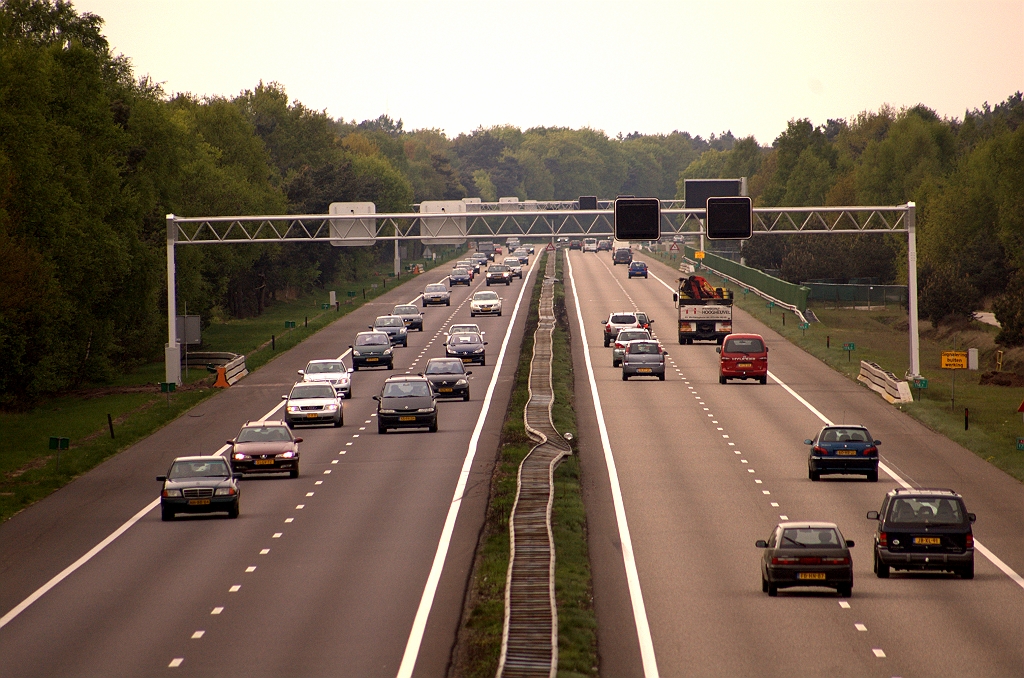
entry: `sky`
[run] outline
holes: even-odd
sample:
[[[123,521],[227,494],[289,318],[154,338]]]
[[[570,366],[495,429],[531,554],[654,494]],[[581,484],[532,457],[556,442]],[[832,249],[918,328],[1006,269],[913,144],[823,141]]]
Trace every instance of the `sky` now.
[[[262,82],[281,82],[291,99],[336,118],[361,121],[385,114],[403,120],[405,129],[437,128],[452,136],[495,125],[595,128],[609,134],[687,132],[705,137],[726,131],[770,145],[792,119],[807,118],[817,125],[889,104],[897,108],[924,104],[943,116],[961,118],[966,110],[1000,102],[1024,87],[1024,0],[1001,2],[985,0],[788,1],[784,0],[583,2],[380,0],[75,0],[76,10],[100,15],[112,50],[131,58],[137,76],[148,75],[168,92],[231,97]]]

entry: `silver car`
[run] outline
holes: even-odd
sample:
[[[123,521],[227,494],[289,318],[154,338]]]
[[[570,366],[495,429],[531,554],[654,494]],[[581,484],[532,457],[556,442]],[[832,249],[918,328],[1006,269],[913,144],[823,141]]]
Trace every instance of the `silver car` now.
[[[656,377],[660,380],[665,381],[665,358],[666,354],[657,341],[638,340],[629,342],[626,346],[622,361],[622,380],[627,381],[630,377],[641,376]]]
[[[508,266],[512,273],[513,277],[523,278],[523,269],[519,258],[515,257],[505,257],[503,260],[503,265]]]
[[[330,384],[320,383],[299,382],[294,384],[289,394],[281,396],[285,403],[285,421],[288,426],[292,427],[297,424],[332,424],[336,427],[341,427],[343,423],[343,408],[340,397]]]
[[[630,341],[639,340],[652,340],[650,333],[646,330],[634,329],[629,329],[620,331],[613,345],[613,367],[619,367],[621,363],[626,346]]]
[[[424,308],[430,305],[438,305],[442,304],[446,306],[450,306],[450,293],[447,287],[443,284],[430,284],[425,287],[422,296],[422,305]]]
[[[350,399],[352,395],[351,388],[351,370],[340,360],[313,360],[308,363],[304,370],[298,370],[298,374],[302,377],[304,382],[329,383],[342,398]]]

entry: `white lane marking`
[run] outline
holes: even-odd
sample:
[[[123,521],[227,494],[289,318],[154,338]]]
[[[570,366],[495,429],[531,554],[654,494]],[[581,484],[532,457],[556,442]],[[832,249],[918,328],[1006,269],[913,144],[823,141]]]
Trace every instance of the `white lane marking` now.
[[[237,592],[241,589],[241,585],[233,585],[229,588],[229,592]]]
[[[169,663],[168,667],[171,668],[175,668],[180,666],[184,660],[184,658],[175,658]]]
[[[305,496],[307,497],[311,497],[314,496],[314,492],[307,492]]]
[[[841,608],[846,609],[850,609],[851,607],[850,603],[846,601],[839,601],[839,604]]]
[[[882,649],[878,648],[873,648],[872,651],[875,657],[880,658],[884,658],[886,657],[885,653]]]
[[[316,485],[322,485],[323,483],[323,481],[321,480],[319,480],[314,483]],[[329,471],[326,472],[329,473]]]
[[[422,641],[425,628],[447,554],[458,513],[477,449],[478,444],[512,333],[526,289],[530,286],[530,280],[523,280],[523,284],[513,311],[482,405],[481,411],[474,429],[441,535],[438,546],[413,623],[402,660],[396,678],[411,678]],[[533,269],[526,276],[532,277]]]
[[[777,508],[779,505],[779,503],[775,502],[771,502],[771,506]]]
[[[1021,588],[1024,589],[1024,577],[1015,571],[980,542],[976,538],[974,544],[976,550],[983,555],[1009,578]],[[770,371],[767,373],[771,379],[777,383],[814,414],[827,426],[832,426],[834,423]],[[908,483],[886,464],[879,462],[879,469],[888,475],[896,482],[906,489],[912,489],[912,485]]]
[[[863,632],[867,631],[867,626],[861,623],[855,623],[854,625],[856,630]]]
[[[785,521],[789,519],[787,515],[779,515],[780,519]]]
[[[211,615],[218,615],[222,613],[225,607],[219,606],[218,607],[214,607],[211,612]]]
[[[139,520],[160,503],[160,498],[158,497],[123,524],[116,530],[73,563],[52,578],[45,584],[8,612],[0,620],[0,628],[2,628],[16,617],[29,606],[91,559],[131,527]]]
[[[351,446],[355,443],[351,442],[347,442],[346,445],[347,446]],[[343,451],[339,452],[343,454],[346,451]]]
[[[293,518],[289,517],[291,518],[286,518],[284,522],[286,523],[290,523],[294,521],[294,518]],[[279,537],[280,535],[280,533],[276,533],[278,534]]]
[[[640,649],[645,678],[654,678],[659,676],[648,619],[642,593],[615,463],[605,423],[588,344],[586,328],[576,286],[570,256],[565,258],[574,299],[590,386],[596,412],[600,436],[608,472],[619,535]]]
[[[278,532],[277,532],[272,535],[272,538],[277,539],[282,537],[284,533]],[[288,521],[294,520],[290,518],[285,520],[285,522],[290,522]]]
[[[304,504],[299,504],[294,507],[298,510],[300,510],[304,509]]]
[[[330,474],[331,472],[331,470],[329,469],[323,471],[323,474]],[[319,481],[317,482],[321,482],[323,481]],[[335,461],[337,461],[336,459]]]
[[[270,550],[271,549],[263,549],[260,551],[260,555],[265,555],[269,554]]]
[[[362,431],[366,430],[366,428],[364,425],[362,428],[361,426],[358,430]]]
[[[202,630],[197,630],[192,634],[191,638],[194,639],[198,639],[202,638],[206,631]]]
[[[339,462],[339,460],[335,460],[337,459],[331,461],[331,464],[338,464]]]
[[[762,493],[765,495],[770,495],[770,491],[768,490],[762,490]]]
[[[245,571],[246,573],[250,573],[254,572],[257,568],[256,566],[248,566]]]

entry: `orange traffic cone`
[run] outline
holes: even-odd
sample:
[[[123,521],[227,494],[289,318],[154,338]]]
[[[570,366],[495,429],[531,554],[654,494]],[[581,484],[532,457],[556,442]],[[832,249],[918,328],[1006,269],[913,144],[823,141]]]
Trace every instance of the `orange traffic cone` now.
[[[215,382],[214,387],[219,388],[229,388],[230,386],[225,376],[226,372],[225,367],[217,367],[217,378]]]

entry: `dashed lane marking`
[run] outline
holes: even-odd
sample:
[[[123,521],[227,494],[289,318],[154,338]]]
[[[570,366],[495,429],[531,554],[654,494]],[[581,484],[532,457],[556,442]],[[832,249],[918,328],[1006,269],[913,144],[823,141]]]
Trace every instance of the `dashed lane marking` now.
[[[846,601],[839,601],[839,606],[844,609],[850,609],[851,607],[850,603]]]
[[[261,555],[265,555],[269,554],[270,550],[271,549],[261,549],[260,554]]]
[[[255,566],[248,566],[245,570],[246,573],[250,573],[254,572],[258,568]]]
[[[225,607],[219,606],[218,607],[214,607],[211,611],[211,615],[218,615],[222,613]]]
[[[863,632],[867,632],[867,626],[861,623],[855,623],[854,625],[856,629],[857,630]]]
[[[194,639],[198,639],[202,638],[205,633],[205,630],[197,630],[192,634],[191,638]]]
[[[167,667],[172,668],[176,668],[180,666],[184,660],[184,658],[173,658]]]
[[[886,656],[885,652],[882,649],[878,648],[873,648],[872,651],[875,657],[880,658],[885,658]]]
[[[229,592],[233,593],[239,591],[241,587],[241,585],[233,585],[229,588]]]

